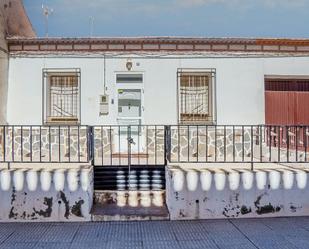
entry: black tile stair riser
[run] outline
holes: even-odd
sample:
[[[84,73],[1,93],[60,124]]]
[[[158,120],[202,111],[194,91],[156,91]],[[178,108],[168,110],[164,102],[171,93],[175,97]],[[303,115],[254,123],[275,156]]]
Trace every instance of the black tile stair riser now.
[[[128,167],[118,166],[111,167],[101,166],[94,166],[94,190],[118,190],[117,181],[125,190],[129,189],[128,179],[129,171]],[[145,190],[145,185],[142,184],[147,182],[147,178],[149,181],[149,190],[165,190],[165,167],[163,166],[152,167],[146,166],[131,166],[131,174],[136,175],[136,186],[135,190]],[[142,176],[145,169],[147,172],[148,177]],[[131,187],[134,186],[134,182],[133,184],[131,180]],[[147,184],[146,187],[147,190]]]

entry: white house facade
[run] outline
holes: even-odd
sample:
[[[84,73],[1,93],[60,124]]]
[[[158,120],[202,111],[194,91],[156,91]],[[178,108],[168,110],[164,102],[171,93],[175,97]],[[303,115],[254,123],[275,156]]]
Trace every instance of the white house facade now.
[[[7,120],[9,124],[27,125],[32,124],[41,125],[50,123],[57,124],[107,125],[148,124],[207,124],[228,125],[235,124],[250,125],[265,124],[265,78],[286,79],[308,79],[308,42],[296,40],[267,40],[262,41],[239,39],[201,39],[179,38],[116,38],[114,39],[10,39],[9,83]],[[59,107],[60,103],[49,103],[49,76],[65,75],[77,76],[76,95],[66,107]],[[65,110],[48,110],[51,104]],[[64,117],[75,116],[71,121]],[[131,102],[126,99],[126,95],[132,98]],[[52,116],[59,117],[52,120]]]
[[[307,166],[309,159],[309,39],[178,38],[172,37],[106,38],[34,38],[12,37],[7,39],[9,61],[6,112],[6,125],[0,126],[0,182],[2,203],[7,203],[0,213],[0,220],[7,221],[31,220],[38,221],[68,221],[136,219],[194,219],[308,215],[309,202],[304,197],[308,191],[307,182]]]
[[[2,0],[0,6],[0,222],[37,221],[92,221],[127,220],[249,218],[309,215],[309,183],[309,39],[156,37],[68,38],[37,38],[20,0]]]

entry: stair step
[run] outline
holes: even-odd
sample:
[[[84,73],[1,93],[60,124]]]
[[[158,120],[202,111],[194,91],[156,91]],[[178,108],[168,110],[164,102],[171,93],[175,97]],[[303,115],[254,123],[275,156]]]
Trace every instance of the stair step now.
[[[160,166],[156,167],[143,167],[139,166],[131,167],[130,173],[128,167],[117,167],[96,166],[94,169],[94,186],[95,190],[115,190],[121,185],[121,189],[129,189],[129,178],[131,174],[131,187],[139,190],[139,189],[143,190],[148,189],[156,190],[165,189],[165,168]]]
[[[159,191],[95,191],[94,195],[95,197],[94,205],[91,212],[93,221],[112,221],[147,220],[169,220],[169,213],[165,201],[165,193],[164,189]]]

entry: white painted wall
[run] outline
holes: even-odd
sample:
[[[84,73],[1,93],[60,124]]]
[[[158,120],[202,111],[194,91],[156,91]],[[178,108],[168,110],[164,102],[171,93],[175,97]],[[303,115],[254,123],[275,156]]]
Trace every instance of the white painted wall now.
[[[60,165],[62,164],[53,165],[49,164],[48,167],[30,164],[17,165],[13,164],[13,168],[9,169],[4,165],[0,165],[0,222],[51,221],[65,222],[72,221],[91,221],[91,216],[90,212],[93,202],[93,171],[92,167],[73,165]]]
[[[115,79],[116,72],[127,72],[126,67],[127,58],[131,58],[133,65],[132,72],[144,72],[144,101],[143,124],[177,124],[177,68],[216,68],[217,124],[264,124],[264,75],[309,75],[309,57],[271,58],[221,58],[217,57],[209,58],[197,56],[193,58],[187,56],[145,57],[130,56],[126,57],[108,56],[105,63],[107,93],[110,97],[110,103],[109,116],[99,116],[99,95],[104,93],[104,56],[74,58],[56,55],[52,58],[32,57],[33,58],[19,57],[10,59],[9,72],[8,119],[9,124],[42,124],[42,68],[81,68],[81,123],[90,125],[99,124],[117,124],[117,95]]]
[[[309,203],[306,197],[309,192],[308,183],[308,174],[305,170],[289,168],[279,168],[278,165],[261,165],[253,171],[235,164],[227,165],[221,168],[217,165],[210,164],[205,168],[183,165],[179,167],[168,166],[166,172],[166,200],[170,215],[171,220],[206,219],[245,218],[280,217],[287,216],[308,216]]]

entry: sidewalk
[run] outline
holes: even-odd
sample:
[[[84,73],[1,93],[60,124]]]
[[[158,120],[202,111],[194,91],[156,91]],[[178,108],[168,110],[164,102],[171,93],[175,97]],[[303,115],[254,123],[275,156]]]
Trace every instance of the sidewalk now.
[[[192,248],[215,249],[255,249],[257,248],[262,249],[266,248],[273,249],[309,249],[309,217],[298,217],[296,218],[288,218],[221,220],[187,221],[182,222],[178,221],[129,222],[78,223],[0,223],[0,249],[5,248],[35,249],[40,248],[71,249],[92,248],[158,248],[162,249],[166,248],[171,249],[181,248],[188,249]]]

